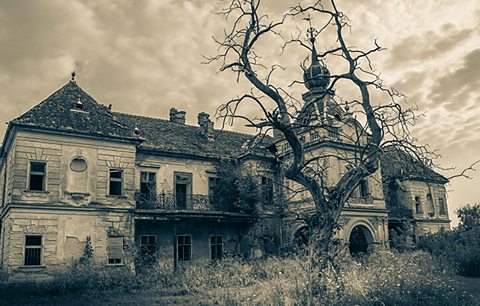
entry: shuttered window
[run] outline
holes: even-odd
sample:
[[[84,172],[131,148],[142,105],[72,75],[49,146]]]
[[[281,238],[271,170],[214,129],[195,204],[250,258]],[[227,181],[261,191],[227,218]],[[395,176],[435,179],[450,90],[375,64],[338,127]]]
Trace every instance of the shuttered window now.
[[[108,240],[107,254],[108,262],[109,265],[122,265],[123,263],[123,237],[109,237]]]

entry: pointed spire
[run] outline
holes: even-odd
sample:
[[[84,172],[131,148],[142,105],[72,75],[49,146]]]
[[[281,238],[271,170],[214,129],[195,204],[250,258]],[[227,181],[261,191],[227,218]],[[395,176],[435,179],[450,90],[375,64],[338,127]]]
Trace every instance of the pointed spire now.
[[[316,30],[315,29],[311,27],[307,32],[310,34],[310,38],[309,39],[312,45],[312,54],[311,63],[312,65],[316,64],[319,65],[318,56],[315,46],[315,34]]]
[[[309,39],[312,45],[311,63],[309,68],[304,70],[304,76],[305,86],[310,90],[325,90],[330,82],[329,76],[329,72],[325,65],[318,60],[318,55],[315,46],[315,38],[317,31],[315,28],[311,27],[307,31],[309,34]]]

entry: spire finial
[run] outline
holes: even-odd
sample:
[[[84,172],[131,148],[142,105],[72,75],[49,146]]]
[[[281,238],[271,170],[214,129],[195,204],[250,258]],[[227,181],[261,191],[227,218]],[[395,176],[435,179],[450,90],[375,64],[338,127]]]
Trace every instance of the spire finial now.
[[[76,72],[74,71],[72,71],[71,76],[71,80],[70,81],[74,83],[76,82]]]

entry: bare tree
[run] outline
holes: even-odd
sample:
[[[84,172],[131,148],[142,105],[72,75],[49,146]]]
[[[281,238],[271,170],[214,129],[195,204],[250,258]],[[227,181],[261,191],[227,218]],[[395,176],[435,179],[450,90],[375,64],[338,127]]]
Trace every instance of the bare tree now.
[[[361,181],[379,169],[379,156],[385,148],[393,146],[414,156],[428,165],[433,153],[429,152],[425,146],[415,145],[415,139],[411,136],[410,128],[416,120],[415,107],[407,108],[402,103],[405,97],[393,89],[385,87],[372,66],[370,59],[372,55],[383,50],[375,40],[369,50],[360,50],[348,44],[343,32],[350,27],[348,17],[338,9],[335,1],[314,1],[309,4],[302,3],[292,7],[276,21],[262,12],[261,0],[231,0],[228,5],[221,13],[232,27],[224,31],[223,39],[215,39],[220,53],[207,59],[207,63],[220,62],[220,71],[232,71],[237,74],[237,80],[244,78],[253,86],[251,91],[226,103],[219,108],[219,113],[224,121],[236,119],[246,120],[249,126],[256,128],[260,136],[272,131],[288,143],[291,152],[282,160],[285,177],[308,189],[315,206],[314,222],[319,236],[317,249],[320,254],[328,254],[342,208]],[[355,147],[354,154],[345,154],[339,151],[336,157],[347,163],[347,170],[332,187],[324,181],[325,165],[322,161],[329,155],[311,156],[306,153],[301,133],[318,129],[332,131],[332,121],[345,121],[351,117],[358,118],[355,122],[355,133],[341,136]],[[275,73],[286,68],[278,63],[268,63],[259,55],[263,51],[259,44],[273,38],[283,39],[282,51],[296,47],[304,48],[310,54],[301,65],[304,72],[304,80],[292,80],[291,85],[285,88],[276,84]],[[297,84],[303,84],[314,93],[313,98],[301,102],[288,90]],[[319,54],[316,49],[315,42],[322,35],[328,35],[329,31],[335,35],[335,44]],[[360,98],[343,100],[333,89],[337,83],[354,88]],[[256,105],[262,115],[254,118],[242,114],[239,110],[245,104]],[[341,61],[336,70],[344,70],[331,75],[324,63],[330,59]],[[342,110],[329,113],[325,102],[327,98],[333,100]],[[286,39],[285,29],[291,29],[293,24],[297,25],[295,32]],[[313,111],[320,101],[324,104],[319,113]],[[374,92],[379,101],[372,103]],[[302,24],[307,26],[305,30],[300,29]],[[310,67],[305,65],[310,60]]]

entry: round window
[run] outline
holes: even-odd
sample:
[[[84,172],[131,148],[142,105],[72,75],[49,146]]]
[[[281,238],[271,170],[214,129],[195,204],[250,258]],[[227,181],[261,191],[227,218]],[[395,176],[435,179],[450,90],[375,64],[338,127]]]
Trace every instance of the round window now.
[[[85,160],[77,157],[78,158],[75,158],[71,161],[70,166],[71,170],[75,172],[82,172],[86,170],[87,168],[87,164]]]

